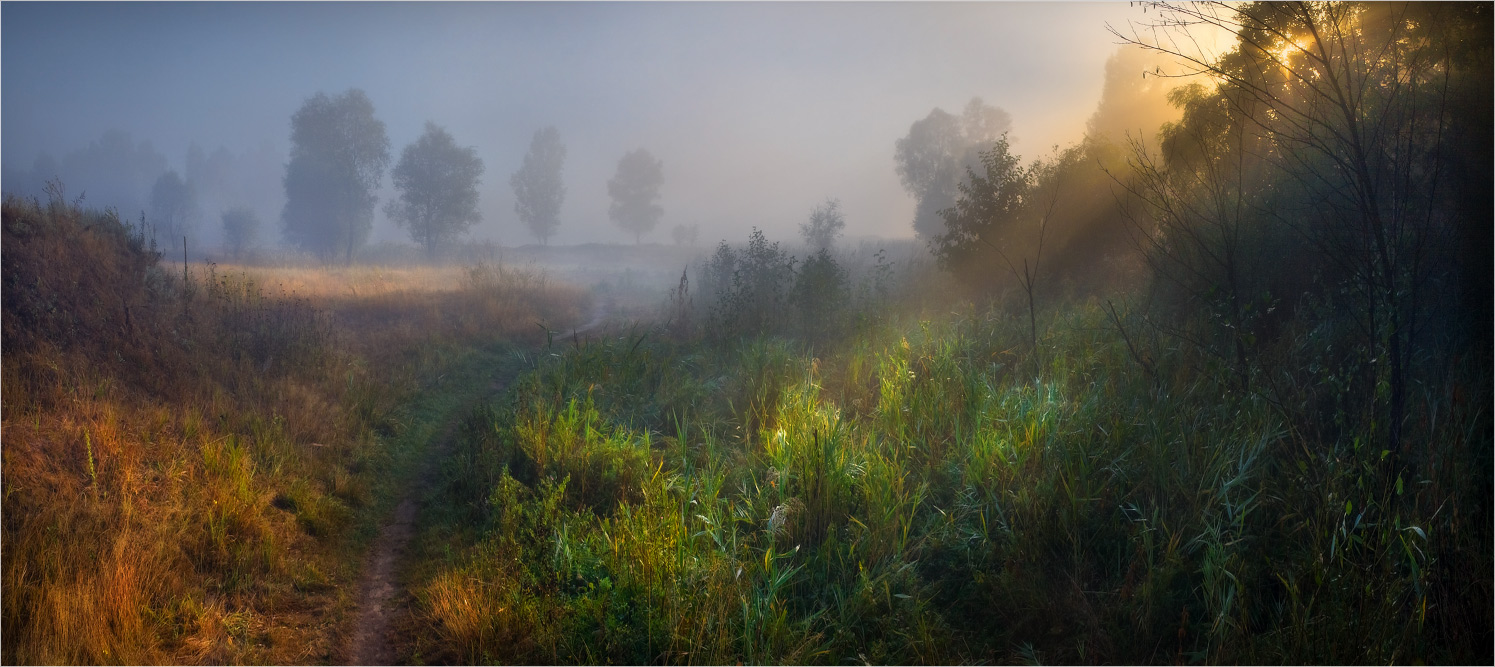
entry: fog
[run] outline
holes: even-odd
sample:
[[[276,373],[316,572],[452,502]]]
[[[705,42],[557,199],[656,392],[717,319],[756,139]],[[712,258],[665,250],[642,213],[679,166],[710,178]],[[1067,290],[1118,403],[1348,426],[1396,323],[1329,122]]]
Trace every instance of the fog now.
[[[160,171],[170,168],[199,183],[198,233],[202,243],[218,244],[220,209],[241,203],[257,210],[270,241],[279,239],[280,179],[289,149],[290,117],[311,95],[363,89],[387,128],[393,162],[432,120],[484,161],[479,207],[483,217],[469,238],[518,245],[537,242],[516,216],[509,176],[518,169],[535,130],[554,124],[567,149],[564,177],[568,191],[553,244],[630,243],[633,236],[609,221],[607,184],[624,152],[645,147],[663,162],[662,221],[643,242],[667,243],[676,224],[699,224],[701,244],[744,238],[752,225],[776,239],[793,239],[814,206],[832,197],[842,201],[848,238],[912,238],[915,203],[895,174],[894,142],[937,107],[956,114],[974,96],[1011,114],[1013,150],[1029,159],[1081,138],[1098,107],[1117,40],[1105,27],[1143,18],[1141,10],[1122,3],[705,4],[475,3],[6,3],[3,7],[3,156],[6,191],[34,195],[44,171],[64,175],[69,193],[135,218]],[[377,209],[371,241],[410,239]],[[130,164],[103,169],[89,158],[111,142]],[[380,200],[394,196],[386,174]],[[1129,105],[1166,113],[1165,105]]]

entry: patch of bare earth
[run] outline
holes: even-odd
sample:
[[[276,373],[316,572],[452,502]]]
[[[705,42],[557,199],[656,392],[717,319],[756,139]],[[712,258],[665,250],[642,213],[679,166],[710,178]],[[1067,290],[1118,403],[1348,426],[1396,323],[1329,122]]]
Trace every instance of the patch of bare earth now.
[[[347,665],[394,665],[408,662],[409,637],[402,637],[400,620],[413,613],[414,600],[402,577],[407,568],[411,543],[418,531],[421,508],[417,493],[438,483],[439,461],[450,452],[457,422],[453,420],[429,449],[418,474],[411,482],[389,520],[384,524],[370,550],[358,590],[352,628],[341,653]],[[612,310],[610,302],[599,300],[589,321],[570,332],[574,336],[596,330],[605,323]],[[508,382],[508,378],[501,378],[489,386],[487,396],[498,394]]]

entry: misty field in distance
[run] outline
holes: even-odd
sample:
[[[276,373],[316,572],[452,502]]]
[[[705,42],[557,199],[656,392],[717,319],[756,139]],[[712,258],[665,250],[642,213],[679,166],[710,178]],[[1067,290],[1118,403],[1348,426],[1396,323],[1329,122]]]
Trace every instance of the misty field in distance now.
[[[1488,3],[4,3],[3,128],[0,620],[6,663],[499,664],[1490,663],[1495,640],[1492,523],[1492,209],[1492,6]]]

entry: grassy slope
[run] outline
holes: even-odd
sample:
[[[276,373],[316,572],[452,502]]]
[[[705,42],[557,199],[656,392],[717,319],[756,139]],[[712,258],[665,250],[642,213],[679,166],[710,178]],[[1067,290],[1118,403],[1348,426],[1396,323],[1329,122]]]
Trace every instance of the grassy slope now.
[[[575,321],[586,308],[579,292],[532,275],[484,267],[468,273],[459,285],[417,293],[374,289],[357,296],[360,278],[334,276],[332,294],[297,295],[263,288],[274,277],[198,269],[186,283],[113,217],[68,206],[7,200],[4,205],[4,543],[4,661],[62,663],[245,662],[300,663],[325,661],[334,653],[366,543],[428,439],[469,389],[473,363],[497,353],[476,348],[500,337],[534,336],[534,320]]]

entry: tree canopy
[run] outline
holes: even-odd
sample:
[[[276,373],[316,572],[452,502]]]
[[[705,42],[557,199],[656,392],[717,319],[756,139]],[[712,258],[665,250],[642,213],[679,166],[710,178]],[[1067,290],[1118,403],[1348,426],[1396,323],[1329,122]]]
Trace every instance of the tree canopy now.
[[[1003,271],[992,259],[991,254],[1014,242],[1013,236],[1020,231],[1021,224],[1029,215],[1028,202],[1033,183],[1032,171],[1021,164],[1020,158],[1010,152],[1009,144],[1005,136],[996,141],[991,148],[978,154],[982,171],[968,168],[966,181],[957,184],[960,195],[952,206],[941,211],[945,229],[931,240],[931,249],[942,266],[968,282],[980,283],[991,282],[993,272]]]
[[[663,214],[662,207],[656,204],[663,181],[662,163],[645,149],[640,148],[625,154],[619,163],[616,175],[608,182],[608,190],[612,200],[609,210],[610,218],[627,232],[635,235],[636,243],[640,242],[642,235],[652,230],[658,223]]]
[[[1261,352],[1277,303],[1296,309],[1310,296],[1348,315],[1345,329],[1360,334],[1339,374],[1348,382],[1344,410],[1382,424],[1388,470],[1396,471],[1403,454],[1402,432],[1417,358],[1432,352],[1422,332],[1432,312],[1452,312],[1465,267],[1478,266],[1483,298],[1457,305],[1488,312],[1489,177],[1476,189],[1461,188],[1456,165],[1467,164],[1489,174],[1490,80],[1490,13],[1488,4],[1310,2],[1306,3],[1156,4],[1157,22],[1120,37],[1174,59],[1185,74],[1201,75],[1218,85],[1193,85],[1173,92],[1184,117],[1164,130],[1160,158],[1135,150],[1136,180],[1129,190],[1145,204],[1134,213],[1135,231],[1145,243],[1149,265],[1182,312],[1192,305],[1222,324],[1185,332],[1236,369],[1241,387],[1250,387],[1252,362]],[[1148,30],[1159,29],[1167,36],[1200,24],[1235,34],[1233,47],[1218,58],[1180,40],[1160,40]],[[1461,265],[1455,239],[1483,241],[1486,261]],[[1477,149],[1456,143],[1468,136],[1484,136]],[[1476,327],[1489,331],[1487,315]]]
[[[412,239],[426,248],[428,258],[434,259],[438,245],[462,233],[482,219],[477,207],[479,181],[485,166],[473,147],[460,148],[447,131],[429,120],[420,138],[405,148],[391,175],[400,196],[386,205],[386,215],[408,230]]]
[[[916,232],[921,238],[932,239],[944,228],[940,212],[953,204],[958,194],[957,187],[966,168],[978,165],[979,152],[986,149],[1011,127],[1011,116],[1002,109],[987,105],[979,98],[972,98],[959,117],[936,107],[925,118],[911,124],[909,134],[895,142],[895,158],[897,172],[904,187],[917,201],[916,216],[913,223]]]
[[[815,250],[828,250],[843,232],[845,225],[844,215],[840,208],[840,201],[836,199],[828,199],[824,203],[818,206],[812,211],[809,222],[800,225],[801,236],[810,247]]]
[[[515,211],[519,218],[544,245],[554,233],[559,225],[559,213],[566,194],[566,190],[561,173],[566,157],[566,149],[556,128],[549,126],[535,132],[521,168],[511,176],[510,183],[516,196]]]
[[[286,202],[282,211],[282,225],[287,240],[327,260],[343,254],[346,262],[351,262],[354,251],[366,241],[371,229],[377,190],[389,161],[389,143],[383,122],[375,118],[373,106],[365,93],[357,88],[334,97],[321,92],[308,99],[292,117],[292,148],[284,179]]]

